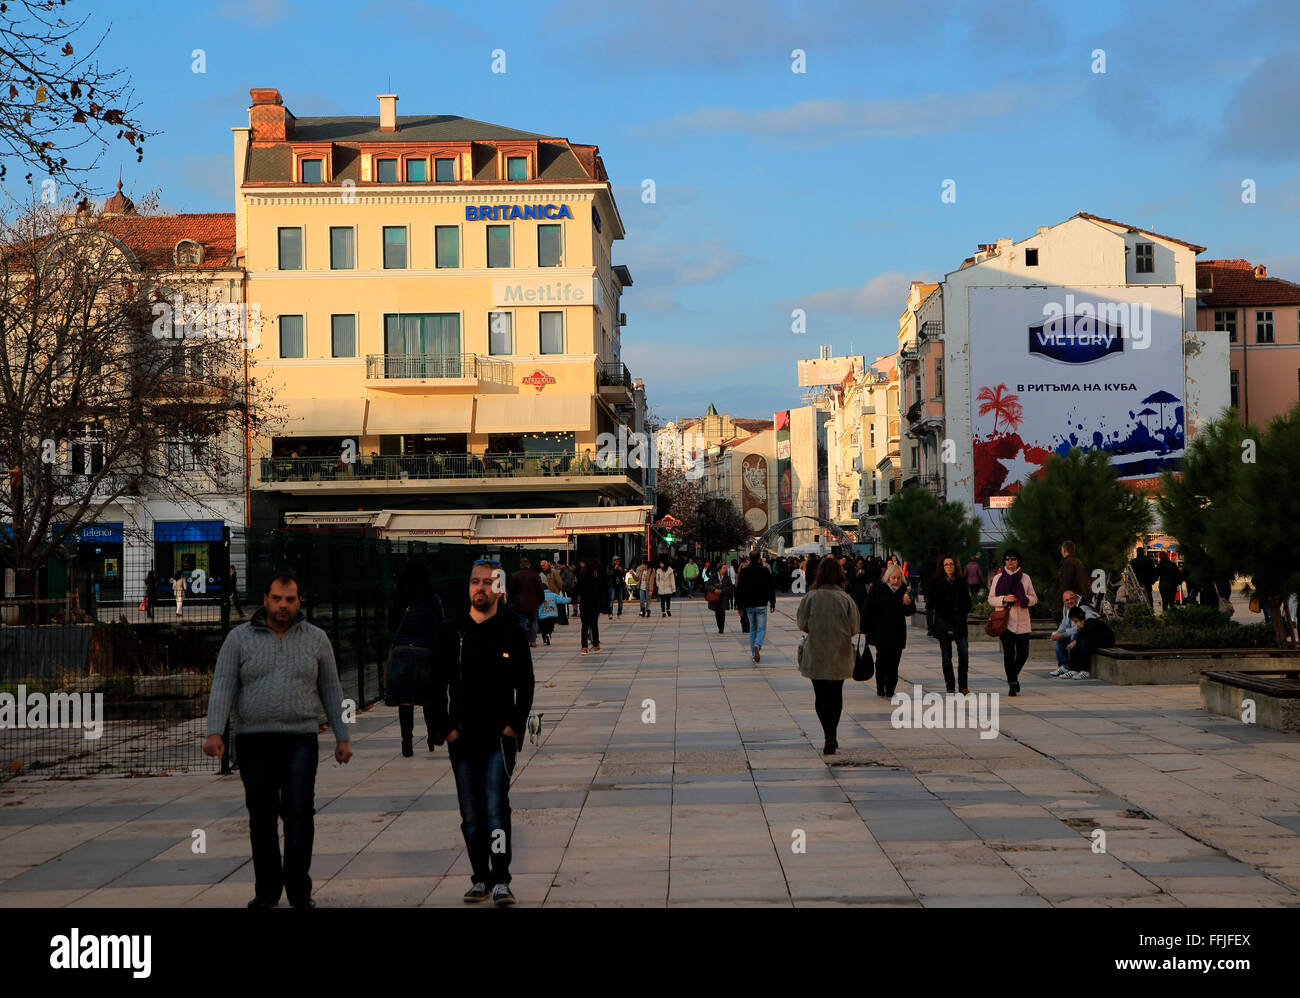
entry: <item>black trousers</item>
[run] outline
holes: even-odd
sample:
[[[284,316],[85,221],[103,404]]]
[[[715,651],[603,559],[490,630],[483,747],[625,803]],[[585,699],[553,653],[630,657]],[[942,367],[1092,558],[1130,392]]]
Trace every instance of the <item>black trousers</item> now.
[[[598,646],[600,642],[599,633],[599,612],[588,614],[584,608],[584,612],[580,615],[581,625],[581,645],[585,650],[588,646],[588,638],[590,634],[592,646]]]
[[[267,903],[278,901],[282,892],[286,893],[291,904],[301,904],[311,897],[312,883],[309,875],[314,837],[314,788],[319,750],[317,734],[250,733],[236,735],[236,749],[249,817],[249,828],[254,867],[256,898]],[[279,839],[279,819],[284,823],[284,857],[282,866]]]
[[[659,598],[661,607],[661,615],[665,614],[671,610],[672,593],[665,594],[660,594]]]
[[[878,645],[876,656],[876,681],[878,694],[892,697],[898,682],[898,672],[902,651],[901,647],[889,645]]]
[[[725,606],[725,601],[721,597],[711,605],[713,609],[717,623],[718,633],[724,633],[727,610]]]
[[[844,680],[821,680],[813,679],[812,683],[814,691],[815,709],[827,741],[835,741],[838,724],[842,713]]]
[[[1028,633],[1018,634],[1006,631],[999,638],[1002,647],[1004,658],[1004,672],[1009,683],[1017,683],[1019,675],[1028,657],[1030,637]]]

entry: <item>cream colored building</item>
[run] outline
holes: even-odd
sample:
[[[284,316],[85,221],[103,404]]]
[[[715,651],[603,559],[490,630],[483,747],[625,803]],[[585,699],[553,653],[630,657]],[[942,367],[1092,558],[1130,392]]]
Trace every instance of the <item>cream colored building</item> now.
[[[621,296],[632,277],[611,255],[625,232],[597,146],[451,116],[398,116],[396,95],[380,95],[375,116],[295,118],[275,88],[252,89],[248,125],[233,128],[237,242],[247,273],[247,300],[261,308],[262,341],[251,353],[252,375],[273,388],[284,419],[253,438],[254,524],[277,526],[288,512],[393,509],[480,509],[534,504],[548,508],[624,505],[643,501],[643,469],[596,464],[603,434],[635,433],[646,401],[621,359]]]

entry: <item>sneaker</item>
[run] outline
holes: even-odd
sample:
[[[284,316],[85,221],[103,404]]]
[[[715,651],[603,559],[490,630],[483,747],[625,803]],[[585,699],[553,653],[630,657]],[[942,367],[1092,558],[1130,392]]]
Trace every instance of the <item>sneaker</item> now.
[[[590,653],[589,652],[588,648],[584,647],[581,650],[581,654],[583,655],[587,655]]]
[[[499,883],[492,888],[491,896],[494,904],[498,906],[511,905],[515,903],[516,899],[510,889],[509,885],[503,883]]]
[[[760,660],[760,648],[755,647],[752,654],[753,661],[757,664]]]
[[[1074,679],[1076,674],[1075,672],[1066,670],[1061,674],[1061,678],[1068,680]]]
[[[601,652],[601,648],[599,645],[595,645],[593,649],[593,653],[599,653]]]
[[[489,896],[489,890],[486,883],[475,881],[470,888],[463,896],[463,901],[467,903],[477,903],[486,900]]]
[[[1058,666],[1056,669],[1049,673],[1049,677],[1059,677],[1063,675],[1067,671],[1063,666]]]
[[[1072,678],[1076,680],[1086,680],[1091,678],[1090,673],[1086,671],[1080,671],[1073,674]]]

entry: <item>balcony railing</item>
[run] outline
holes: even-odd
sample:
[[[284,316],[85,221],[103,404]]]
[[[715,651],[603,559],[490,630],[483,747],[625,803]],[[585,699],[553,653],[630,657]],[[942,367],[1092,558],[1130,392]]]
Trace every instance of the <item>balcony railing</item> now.
[[[918,400],[909,407],[906,413],[906,418],[909,425],[917,422],[921,417],[923,406],[923,402]]]
[[[371,354],[366,356],[368,379],[475,379],[481,381],[499,381],[508,379],[509,362],[473,354]]]
[[[919,337],[922,341],[940,339],[943,335],[943,325],[942,321],[934,320],[924,322],[921,326],[919,333]]]
[[[642,469],[565,452],[548,452],[533,454],[476,454],[380,455],[350,463],[343,462],[337,456],[284,458],[270,457],[261,459],[261,481],[266,482],[350,481],[583,476],[612,476],[625,475],[639,482],[642,477]]]
[[[599,386],[604,387],[624,387],[630,390],[632,386],[632,378],[627,367],[620,362],[601,363],[599,375]]]

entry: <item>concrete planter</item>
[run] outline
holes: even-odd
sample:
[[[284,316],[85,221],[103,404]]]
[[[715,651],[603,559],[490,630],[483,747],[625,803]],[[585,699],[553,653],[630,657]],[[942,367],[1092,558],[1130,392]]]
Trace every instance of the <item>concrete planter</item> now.
[[[1241,720],[1243,716],[1244,701],[1251,700],[1254,706],[1254,724],[1289,733],[1300,733],[1300,670],[1278,670],[1248,674],[1214,670],[1201,675],[1200,684],[1202,706],[1207,711]]]
[[[1300,667],[1300,651],[1262,648],[1234,649],[1160,649],[1132,650],[1120,648],[1106,648],[1093,653],[1091,673],[1093,677],[1118,685],[1147,685],[1192,684],[1201,682],[1203,671],[1218,670],[1253,673]]]

